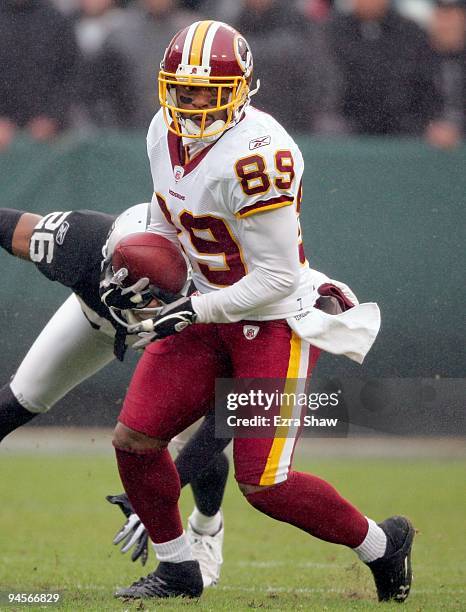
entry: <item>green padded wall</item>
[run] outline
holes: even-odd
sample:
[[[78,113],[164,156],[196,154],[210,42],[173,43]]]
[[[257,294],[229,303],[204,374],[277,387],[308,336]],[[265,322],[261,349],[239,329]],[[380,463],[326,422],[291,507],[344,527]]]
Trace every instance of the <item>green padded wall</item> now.
[[[302,219],[306,253],[312,265],[350,285],[362,301],[378,301],[382,311],[382,331],[376,343],[362,368],[343,359],[325,356],[319,366],[319,373],[359,376],[441,377],[460,377],[464,375],[464,311],[466,147],[450,152],[436,151],[418,142],[385,139],[321,140],[299,138],[306,165]],[[6,153],[0,154],[0,206],[39,212],[88,208],[117,213],[131,204],[149,199],[152,191],[143,133],[118,134],[108,133],[82,139],[70,136],[51,147],[22,140]],[[0,255],[1,274],[0,299],[1,350],[0,355],[0,384],[6,382],[35,336],[66,294],[66,290],[47,281],[30,265],[14,259],[2,251]],[[113,421],[135,361],[133,357],[126,366],[115,364],[71,394],[54,417],[49,415],[41,422],[106,423]]]

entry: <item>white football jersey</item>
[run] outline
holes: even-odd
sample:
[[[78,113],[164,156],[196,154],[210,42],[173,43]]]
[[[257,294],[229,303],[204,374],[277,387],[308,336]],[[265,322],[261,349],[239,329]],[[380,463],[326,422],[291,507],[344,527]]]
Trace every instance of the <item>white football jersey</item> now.
[[[191,262],[195,286],[202,294],[233,286],[254,270],[262,267],[264,251],[273,251],[273,238],[286,232],[292,255],[300,269],[298,286],[293,286],[291,294],[279,298],[239,314],[234,318],[261,319],[285,318],[313,304],[316,296],[311,273],[303,252],[298,218],[302,192],[303,158],[298,146],[282,126],[269,115],[249,106],[243,119],[214,143],[206,147],[190,161],[186,160],[182,140],[168,131],[161,112],[157,113],[150,126],[147,138],[147,145],[154,185],[154,196],[152,202],[152,221],[149,229],[179,242]],[[253,215],[255,223],[267,221],[269,230],[264,240],[250,242]],[[235,320],[226,314],[224,320]],[[278,211],[268,216],[267,211]],[[277,212],[287,207],[287,212]]]

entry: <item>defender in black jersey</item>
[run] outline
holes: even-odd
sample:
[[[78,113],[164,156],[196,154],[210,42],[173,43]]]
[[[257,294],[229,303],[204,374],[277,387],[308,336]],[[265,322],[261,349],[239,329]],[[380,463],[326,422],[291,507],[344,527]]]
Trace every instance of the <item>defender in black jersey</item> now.
[[[103,325],[103,319],[109,322],[115,330],[110,333],[115,333],[114,354],[121,361],[126,347],[125,342],[126,330],[110,316],[108,308],[101,302],[98,290],[101,271],[102,251],[117,217],[94,211],[82,210],[80,211],[58,212],[51,213],[42,218],[32,231],[29,246],[29,258],[48,280],[56,281],[71,289],[80,301],[84,314],[95,329],[100,329]],[[131,231],[144,231],[148,221],[148,207],[143,204],[132,208],[121,215],[131,218]],[[127,212],[137,210],[136,214]]]
[[[85,210],[50,213],[43,217],[23,211],[0,209],[0,246],[10,253],[32,262],[46,278],[70,288],[73,292],[53,316],[30,349],[10,382],[0,389],[0,440],[41,413],[46,412],[75,386],[93,375],[116,357],[122,361],[127,344],[134,341],[134,337],[126,336],[126,328],[118,324],[100,300],[99,285],[103,255],[109,256],[118,240],[130,233],[145,230],[148,223],[149,204],[139,204],[126,210],[118,217],[94,211]],[[201,565],[205,586],[215,584],[219,577],[223,528],[220,507],[228,473],[228,460],[223,451],[229,440],[214,439],[214,415],[209,415],[188,441],[181,435],[172,441],[179,452],[176,462],[182,486],[191,483],[196,505],[187,528],[195,556],[196,547],[203,551]],[[134,513],[125,495],[107,496],[110,502],[119,505],[128,520],[115,538],[115,544],[123,543],[123,553],[133,547],[132,560],[140,559],[144,564],[148,553],[148,538],[144,527]],[[214,559],[205,559],[205,549],[218,549]],[[201,524],[200,531],[210,522],[211,528],[207,533],[197,533],[196,524]],[[206,548],[204,538],[209,540]]]
[[[56,212],[44,216],[34,228],[31,235],[29,246],[29,257],[43,275],[68,287],[101,317],[112,320],[108,313],[108,309],[101,303],[98,291],[102,254],[102,248],[115,221],[116,216],[88,210]],[[145,230],[141,219],[141,231]]]

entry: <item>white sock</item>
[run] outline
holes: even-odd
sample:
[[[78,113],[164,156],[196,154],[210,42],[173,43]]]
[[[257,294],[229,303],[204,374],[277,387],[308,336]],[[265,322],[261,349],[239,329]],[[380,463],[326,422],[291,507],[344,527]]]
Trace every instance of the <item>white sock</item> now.
[[[203,514],[195,507],[188,520],[194,530],[198,533],[204,535],[215,535],[220,529],[222,525],[222,515],[219,510],[214,516],[210,517]]]
[[[387,538],[385,533],[373,520],[366,517],[368,524],[368,531],[366,536],[362,543],[357,547],[353,549],[361,560],[366,563],[374,561],[384,555],[387,543]]]
[[[182,535],[173,540],[162,543],[161,544],[153,543],[153,546],[157,559],[162,562],[168,562],[179,563],[185,561],[193,560],[190,546],[185,532],[183,531]]]

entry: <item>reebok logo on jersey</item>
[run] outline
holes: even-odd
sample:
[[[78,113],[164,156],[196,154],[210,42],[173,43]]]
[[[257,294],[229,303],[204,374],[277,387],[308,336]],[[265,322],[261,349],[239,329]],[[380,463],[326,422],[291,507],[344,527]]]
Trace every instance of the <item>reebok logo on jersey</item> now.
[[[271,136],[267,135],[267,136],[256,138],[250,141],[249,144],[249,148],[250,150],[254,150],[260,147],[269,145],[271,142]]]
[[[259,326],[249,325],[244,325],[243,328],[243,333],[246,339],[248,340],[252,340],[256,338],[258,334],[260,329]]]
[[[68,222],[64,221],[60,226],[56,233],[55,240],[58,245],[63,245],[64,240],[66,236],[66,234],[69,228],[70,227]]]

